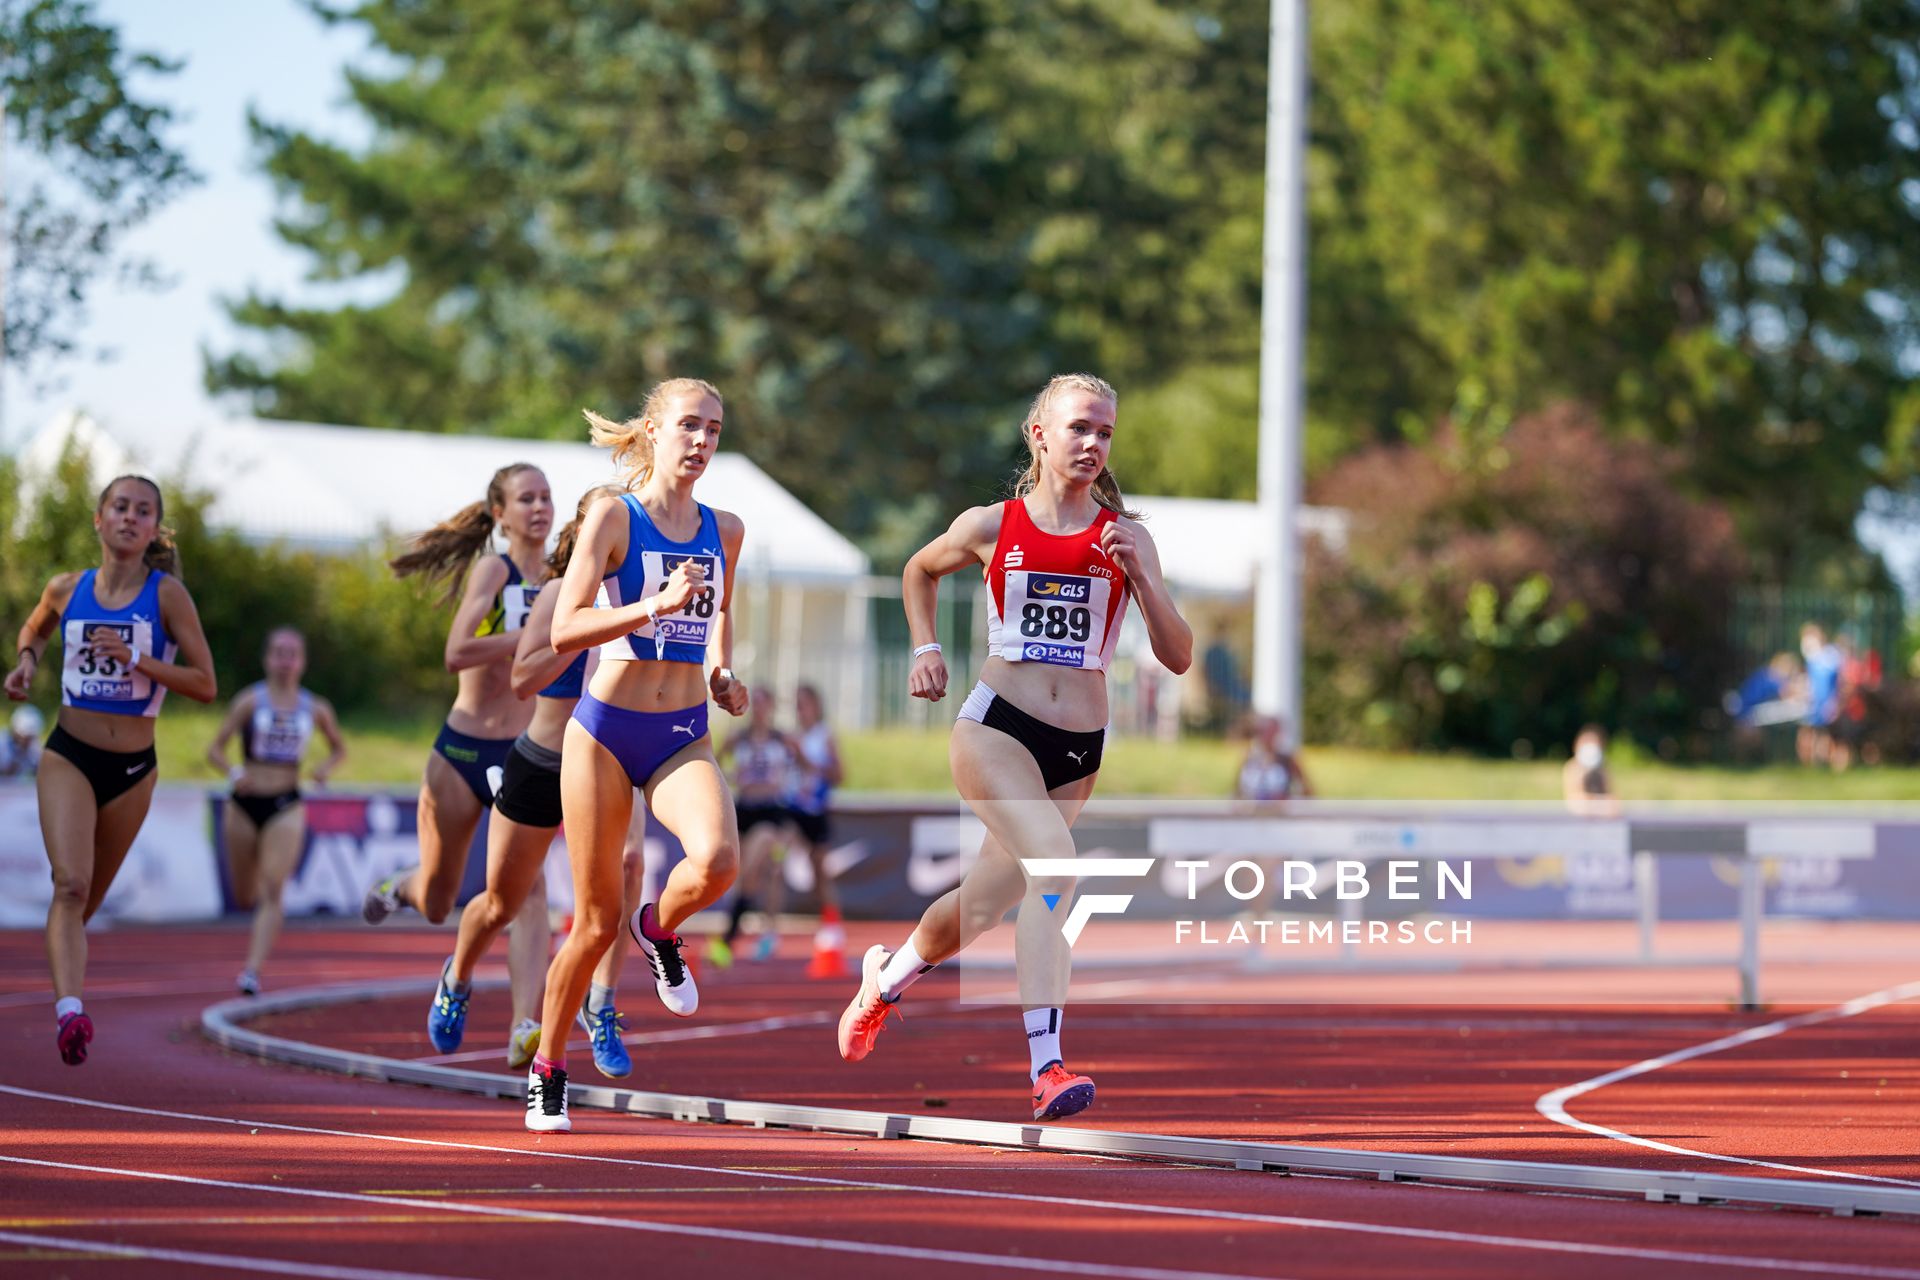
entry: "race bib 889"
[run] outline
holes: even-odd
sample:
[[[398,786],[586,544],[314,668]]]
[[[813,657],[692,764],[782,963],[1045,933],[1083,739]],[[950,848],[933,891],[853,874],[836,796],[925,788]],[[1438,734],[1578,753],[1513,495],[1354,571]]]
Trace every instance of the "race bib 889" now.
[[[1097,656],[1104,646],[1106,622],[1113,584],[1102,577],[1022,571],[1007,572],[1005,625],[1021,639],[1021,660],[1075,667],[1086,667],[1089,652]]]

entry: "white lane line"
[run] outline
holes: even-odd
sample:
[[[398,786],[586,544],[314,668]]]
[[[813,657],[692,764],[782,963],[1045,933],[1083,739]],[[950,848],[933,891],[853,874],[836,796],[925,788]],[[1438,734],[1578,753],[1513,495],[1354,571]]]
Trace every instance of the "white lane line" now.
[[[539,1221],[569,1226],[586,1226],[759,1245],[1019,1271],[1132,1280],[1256,1280],[1244,1274],[1111,1265],[1035,1257],[1017,1257],[750,1230],[707,1224],[684,1224],[539,1210],[532,1211],[438,1199],[403,1198],[282,1185],[262,1184],[0,1155],[3,1163],[226,1190],[407,1207],[454,1214]],[[334,1273],[351,1280],[347,1272]]]
[[[841,1016],[839,1010],[818,1010],[795,1014],[775,1015],[729,1023],[708,1023],[692,1026],[622,1034],[627,1045],[647,1045],[717,1039],[831,1024]],[[1016,1002],[1019,997],[1016,989],[984,991],[968,998],[926,1003],[914,1007],[916,1017],[980,1012]],[[1171,979],[1161,978],[1118,980],[1083,984],[1075,990],[1081,997],[1108,997],[1143,994],[1169,984]],[[452,1065],[484,1061],[502,1056],[504,1049],[484,1049],[414,1057],[405,1060],[427,1065]]]
[[[1645,1138],[1574,1117],[1565,1109],[1568,1102],[1587,1093],[1682,1062],[1777,1036],[1792,1030],[1844,1018],[1920,996],[1920,980],[1865,995],[1831,1008],[1795,1015],[1610,1071],[1542,1095],[1536,1102],[1537,1113],[1555,1123],[1620,1142],[1687,1157],[1815,1176],[1919,1188],[1920,1181],[1859,1173],[1703,1151]]]
[[[311,1278],[315,1280],[455,1280],[459,1278],[434,1274],[312,1264],[273,1259],[101,1242],[0,1230],[0,1241],[40,1248],[65,1250],[90,1255],[111,1255],[119,1257],[188,1264],[196,1266]]]
[[[0,1084],[0,1093],[116,1112],[230,1126],[438,1148],[771,1181],[783,1181],[973,1200],[1010,1202],[1156,1216],[1236,1222],[1448,1243],[1662,1262],[1681,1262],[1746,1269],[1871,1277],[1875,1280],[1920,1280],[1920,1271],[1750,1256],[1700,1253],[1362,1222],[1125,1201],[835,1177],[722,1166],[713,1166],[321,1128],[172,1111],[54,1094]],[[375,1197],[380,1203],[396,1203],[387,1197]]]
[[[779,1015],[733,1023],[718,1023],[643,1032],[624,1032],[622,1039],[629,1046],[709,1039],[755,1034],[801,1026],[820,1025],[838,1020],[839,1012],[816,1011],[803,1014]],[[406,1060],[431,1065],[446,1065],[497,1058],[504,1052],[500,1049],[462,1051],[444,1055],[430,1055]]]
[[[716,1023],[623,1034],[623,1042],[630,1046],[717,1039],[835,1023],[841,1015],[839,1010],[818,1010],[795,1014],[775,1015],[729,1023]],[[999,1009],[1000,1002],[1017,1000],[1017,992],[1009,990],[966,1000],[953,999],[914,1006],[916,1018]],[[1164,979],[1087,983],[1081,994],[1136,994],[1166,984]],[[451,1065],[500,1057],[504,1049],[462,1051],[444,1055],[429,1055],[405,1060],[430,1065]]]

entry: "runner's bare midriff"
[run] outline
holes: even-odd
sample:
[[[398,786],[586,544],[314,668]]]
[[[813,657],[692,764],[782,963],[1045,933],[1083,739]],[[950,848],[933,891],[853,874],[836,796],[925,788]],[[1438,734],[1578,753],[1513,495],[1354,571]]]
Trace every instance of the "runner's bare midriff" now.
[[[566,725],[577,701],[570,698],[541,698],[533,698],[534,709],[531,721],[525,732],[534,743],[553,751],[561,751]]]
[[[236,795],[277,795],[298,789],[300,773],[299,766],[275,762],[249,761],[244,764],[244,773],[232,788]]]
[[[987,659],[980,677],[995,693],[1022,711],[1054,727],[1079,733],[1104,729],[1109,721],[1105,672],[1032,662],[1013,663],[995,655]]]
[[[499,661],[458,672],[458,693],[447,718],[448,727],[471,737],[492,740],[515,738],[526,729],[534,713],[531,699],[522,699],[514,695],[510,681],[511,661]]]
[[[64,705],[59,711],[57,723],[74,738],[85,745],[113,752],[130,752],[141,751],[154,745],[156,720],[149,716],[133,716],[93,711]]]
[[[708,694],[707,678],[702,664],[686,662],[639,660],[635,661],[602,661],[594,672],[589,688],[593,697],[609,705],[626,709],[650,712],[672,711],[706,702]],[[633,645],[644,650],[653,643],[649,640],[636,638]]]

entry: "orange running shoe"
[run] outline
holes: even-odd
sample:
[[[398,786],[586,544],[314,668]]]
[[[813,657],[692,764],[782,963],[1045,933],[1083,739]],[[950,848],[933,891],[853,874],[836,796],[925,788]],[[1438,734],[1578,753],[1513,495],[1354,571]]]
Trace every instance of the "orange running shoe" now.
[[[890,955],[882,945],[874,943],[865,954],[862,964],[862,980],[860,989],[843,1014],[838,1027],[838,1046],[843,1059],[854,1062],[862,1060],[872,1051],[877,1036],[888,1016],[897,1010],[897,1003],[883,1000],[880,993],[879,974]]]
[[[1043,1068],[1034,1082],[1032,1095],[1034,1120],[1054,1120],[1077,1114],[1087,1108],[1094,1100],[1095,1086],[1088,1077],[1072,1074],[1057,1060]]]

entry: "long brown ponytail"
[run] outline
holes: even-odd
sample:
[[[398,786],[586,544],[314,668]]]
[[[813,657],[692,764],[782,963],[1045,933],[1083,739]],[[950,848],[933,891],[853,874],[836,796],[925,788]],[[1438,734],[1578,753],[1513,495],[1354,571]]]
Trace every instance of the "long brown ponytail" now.
[[[580,527],[587,513],[596,500],[602,497],[617,497],[626,491],[623,486],[613,483],[605,483],[589,489],[579,501],[574,518],[559,531],[554,549],[547,560],[550,575],[556,579],[564,575],[577,544]]]
[[[164,498],[157,483],[148,477],[132,474],[114,477],[102,490],[96,504],[96,514],[102,511],[114,487],[124,481],[135,481],[153,489],[156,508],[156,534],[143,551],[143,563],[150,569],[157,569],[177,577],[182,573],[174,531],[164,524]]]
[[[662,381],[650,390],[638,415],[619,424],[590,410],[581,411],[590,427],[590,443],[613,450],[615,465],[621,469],[626,491],[630,491],[645,483],[651,473],[653,464],[653,444],[644,431],[644,423],[651,418],[657,423],[666,401],[671,395],[694,390],[709,395],[724,405],[720,392],[710,383],[698,378],[678,377]]]
[[[1086,372],[1054,375],[1036,397],[1022,423],[1023,439],[1029,451],[1029,464],[1014,480],[1014,499],[1023,499],[1038,486],[1041,468],[1040,448],[1031,430],[1060,391],[1079,390],[1100,396],[1113,402],[1117,408],[1118,392],[1104,379]],[[1110,468],[1103,467],[1092,486],[1092,495],[1098,505],[1130,519],[1141,519],[1141,513],[1128,507],[1117,481]]]
[[[493,510],[506,505],[506,483],[519,472],[538,469],[532,464],[521,462],[507,465],[494,473],[484,501],[472,503],[410,540],[408,550],[388,562],[397,579],[422,574],[431,580],[442,580],[445,586],[443,601],[450,604],[459,597],[462,573],[490,542],[494,525]]]

